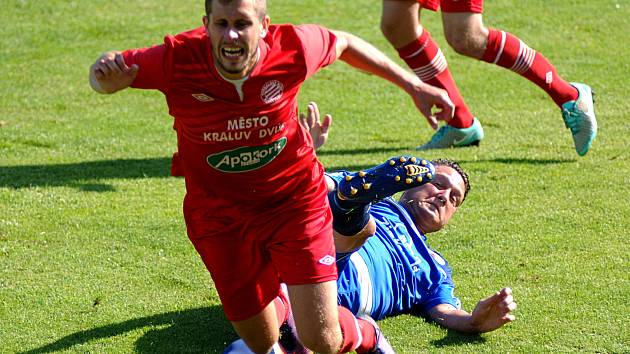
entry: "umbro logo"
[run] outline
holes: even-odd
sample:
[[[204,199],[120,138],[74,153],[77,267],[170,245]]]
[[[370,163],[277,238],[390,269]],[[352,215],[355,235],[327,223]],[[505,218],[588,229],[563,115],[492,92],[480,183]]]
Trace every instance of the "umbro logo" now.
[[[335,261],[335,257],[328,255],[325,256],[318,260],[319,264],[320,263],[328,266],[333,264]]]
[[[199,101],[203,102],[207,102],[214,101],[214,98],[202,93],[196,93],[191,95]]]
[[[551,85],[553,81],[553,75],[552,71],[550,71],[546,73],[545,78],[545,82],[547,85]]]

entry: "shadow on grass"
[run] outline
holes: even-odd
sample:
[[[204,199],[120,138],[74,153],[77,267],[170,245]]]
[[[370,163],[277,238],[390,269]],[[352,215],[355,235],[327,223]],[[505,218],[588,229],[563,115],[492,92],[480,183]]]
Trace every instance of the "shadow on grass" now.
[[[166,158],[126,159],[93,161],[65,164],[10,166],[0,166],[0,187],[19,188],[26,188],[36,186],[66,186],[75,187],[85,191],[98,192],[106,192],[115,190],[111,185],[90,182],[86,182],[95,179],[131,179],[157,177],[165,178],[170,176],[170,157]]]
[[[457,346],[463,345],[478,344],[482,344],[486,342],[485,338],[477,334],[464,334],[456,331],[448,330],[447,334],[444,338],[430,342],[437,348],[441,348]]]
[[[566,163],[572,163],[576,162],[576,159],[539,159],[517,158],[511,158],[506,158],[485,159],[471,160],[456,160],[460,163],[472,164],[479,163],[489,163],[512,164],[518,164],[541,165],[561,164]]]
[[[93,161],[65,164],[37,165],[9,166],[0,166],[0,187],[18,188],[63,186],[73,187],[90,192],[109,192],[115,190],[113,186],[105,183],[86,182],[95,179],[114,179],[165,178],[170,177],[170,157],[164,158],[124,159]],[[576,162],[575,159],[542,159],[510,158],[505,158],[470,160],[458,160],[458,162],[467,164],[486,163],[518,164],[544,165]],[[344,149],[319,151],[317,155],[352,155],[400,151],[409,148],[397,146],[399,147],[364,149]],[[360,165],[342,165],[326,166],[326,171],[346,170],[355,171],[374,166],[372,164]],[[418,155],[416,152],[411,155]]]
[[[222,308],[218,306],[213,306],[182,311],[169,312],[130,320],[74,333],[59,339],[49,344],[21,353],[26,354],[47,353],[70,350],[74,346],[88,343],[92,341],[114,337],[146,327],[152,328],[136,341],[134,351],[140,353],[220,353],[232,341],[237,338],[231,326],[224,316]]]
[[[318,150],[316,154],[320,156],[335,155],[353,155],[368,154],[388,152],[395,151],[402,151],[412,149],[408,146],[399,146],[395,147],[378,147],[372,148],[350,149],[334,149]]]

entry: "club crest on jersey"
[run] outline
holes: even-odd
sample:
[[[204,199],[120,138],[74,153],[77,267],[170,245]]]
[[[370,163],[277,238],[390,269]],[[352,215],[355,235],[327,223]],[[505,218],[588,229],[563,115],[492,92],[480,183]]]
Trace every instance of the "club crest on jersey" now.
[[[222,172],[233,173],[245,172],[258,169],[266,165],[278,156],[286,145],[287,141],[287,137],[282,138],[269,144],[261,146],[251,146],[241,147],[233,150],[225,151],[210,155],[207,158],[208,164],[215,169]]]
[[[267,104],[270,104],[279,100],[282,96],[284,87],[282,83],[277,80],[272,80],[265,83],[262,88],[260,96],[262,101]]]

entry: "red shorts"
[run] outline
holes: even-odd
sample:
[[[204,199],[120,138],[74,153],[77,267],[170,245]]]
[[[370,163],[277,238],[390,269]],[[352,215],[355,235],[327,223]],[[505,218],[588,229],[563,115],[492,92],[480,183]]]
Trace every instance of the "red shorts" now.
[[[433,11],[437,11],[439,6],[442,12],[464,12],[483,13],[483,0],[418,0],[422,7]]]
[[[337,275],[332,227],[332,217],[327,198],[327,190],[323,177],[323,168],[318,164],[315,169],[315,183],[310,179],[306,179],[295,194],[281,201],[262,203],[256,207],[249,204],[245,206],[235,201],[209,201],[212,207],[199,207],[204,203],[187,195],[184,205],[184,213],[189,237],[210,273],[224,308],[227,319],[231,321],[245,320],[259,313],[278,295],[281,282],[291,285],[318,283],[337,279]]]

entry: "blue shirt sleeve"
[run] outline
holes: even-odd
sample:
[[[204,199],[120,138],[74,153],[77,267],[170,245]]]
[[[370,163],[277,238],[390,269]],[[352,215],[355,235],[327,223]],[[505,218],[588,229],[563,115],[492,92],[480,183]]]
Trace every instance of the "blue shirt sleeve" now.
[[[430,294],[426,301],[420,304],[419,308],[423,313],[427,313],[431,309],[436,306],[440,304],[449,304],[458,309],[462,308],[461,307],[461,301],[454,294],[454,290],[455,288],[453,284],[449,282],[442,282],[436,289],[432,294]]]

